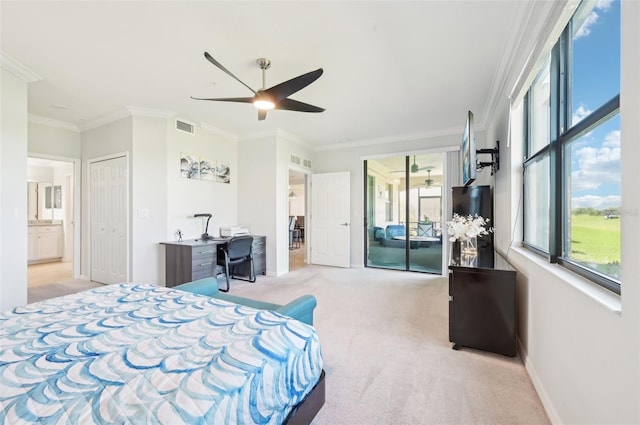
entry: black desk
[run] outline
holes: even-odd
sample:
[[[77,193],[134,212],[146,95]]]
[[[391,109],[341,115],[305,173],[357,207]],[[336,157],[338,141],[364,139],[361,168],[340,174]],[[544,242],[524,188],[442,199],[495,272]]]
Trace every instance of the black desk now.
[[[179,241],[160,242],[165,246],[165,273],[166,287],[172,287],[184,283],[203,278],[215,276],[218,274],[217,261],[218,250],[226,245],[229,238],[218,238],[207,240],[198,239]],[[254,235],[252,250],[256,274],[266,274],[266,237]],[[248,274],[241,270],[237,270],[237,274]]]
[[[516,272],[508,267],[507,263],[496,254],[496,267],[492,268],[478,267],[465,267],[454,265],[449,265],[449,340],[454,343],[453,349],[458,349],[463,346],[474,348],[510,356],[516,356]]]

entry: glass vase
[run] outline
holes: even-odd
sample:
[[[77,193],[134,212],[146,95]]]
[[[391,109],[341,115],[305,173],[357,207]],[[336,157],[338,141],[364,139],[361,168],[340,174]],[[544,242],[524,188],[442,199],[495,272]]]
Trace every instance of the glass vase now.
[[[460,265],[466,267],[477,267],[477,237],[473,237],[467,239],[461,240]]]

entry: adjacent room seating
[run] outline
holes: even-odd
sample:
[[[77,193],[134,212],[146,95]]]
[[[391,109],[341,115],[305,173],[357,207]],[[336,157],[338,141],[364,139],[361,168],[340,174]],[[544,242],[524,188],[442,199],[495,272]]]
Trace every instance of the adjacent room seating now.
[[[417,235],[423,237],[434,237],[435,235],[434,223],[432,222],[419,222],[417,225]]]
[[[301,242],[300,229],[296,228],[296,216],[289,216],[289,249],[295,249],[300,248],[300,240]]]
[[[300,238],[301,242],[304,242],[304,221],[305,217],[303,216],[297,216],[295,223],[295,228],[299,230],[300,232]]]
[[[173,289],[176,289],[207,296],[262,310],[270,310],[295,319],[313,326],[313,312],[317,304],[316,298],[311,295],[304,295],[284,305],[275,304],[236,296],[219,292],[217,278],[209,277],[175,286]]]
[[[252,251],[253,237],[249,235],[244,235],[231,238],[225,246],[221,247],[217,257],[218,266],[224,266],[224,271],[226,279],[226,289],[222,289],[223,292],[227,292],[230,289],[229,282],[230,277],[237,279],[255,282],[256,278]],[[238,266],[245,263],[249,263],[249,276],[241,276],[233,274],[234,269]]]
[[[406,229],[405,225],[399,224],[391,224],[386,226],[384,236],[381,240],[381,245],[384,247],[396,248],[400,248],[404,249],[406,245]],[[416,249],[420,247],[420,243],[418,241],[410,240],[409,245],[411,249]]]

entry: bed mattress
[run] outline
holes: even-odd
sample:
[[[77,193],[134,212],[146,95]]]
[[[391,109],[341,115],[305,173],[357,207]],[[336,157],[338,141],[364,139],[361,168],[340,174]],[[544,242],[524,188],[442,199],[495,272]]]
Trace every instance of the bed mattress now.
[[[113,285],[28,305],[0,315],[0,423],[66,423],[241,424],[281,424],[293,406],[300,402],[319,380],[323,365],[319,339],[313,327],[274,312],[254,309],[220,300],[167,288],[141,284]]]

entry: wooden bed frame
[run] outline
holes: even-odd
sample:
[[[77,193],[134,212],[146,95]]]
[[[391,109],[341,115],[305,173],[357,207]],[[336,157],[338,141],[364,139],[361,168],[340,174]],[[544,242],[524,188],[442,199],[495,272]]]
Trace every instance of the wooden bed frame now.
[[[325,372],[323,368],[318,382],[307,396],[293,408],[284,421],[283,425],[309,425],[325,402]]]

